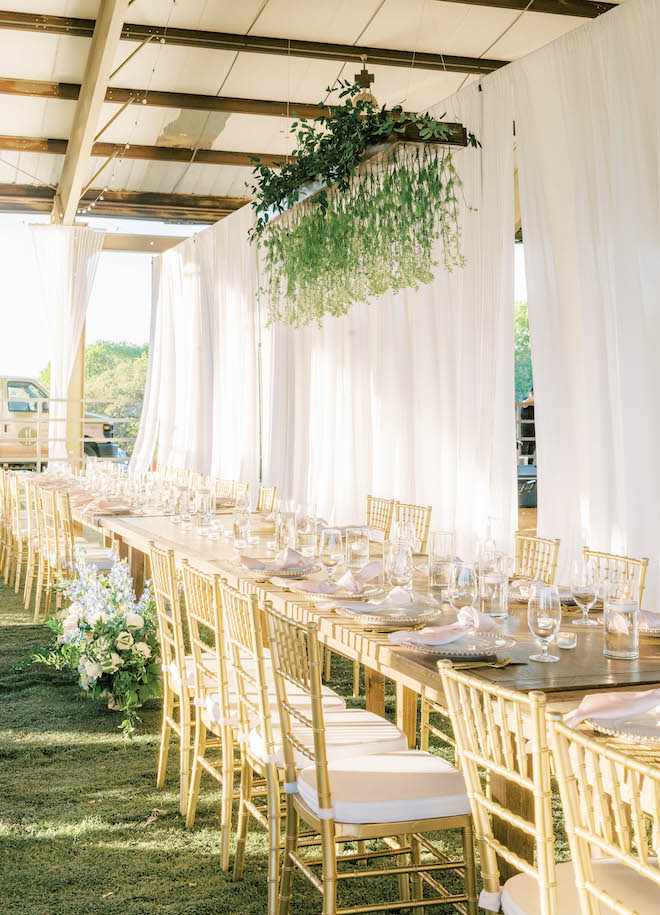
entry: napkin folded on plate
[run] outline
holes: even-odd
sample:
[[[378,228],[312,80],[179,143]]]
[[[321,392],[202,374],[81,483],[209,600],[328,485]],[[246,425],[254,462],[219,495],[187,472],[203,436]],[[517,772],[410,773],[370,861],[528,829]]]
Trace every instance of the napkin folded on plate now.
[[[575,728],[588,718],[597,718],[603,720],[640,716],[660,706],[660,689],[629,692],[606,692],[591,694],[584,697],[577,709],[565,714],[563,720],[568,727]]]
[[[308,571],[315,567],[317,563],[315,559],[306,557],[299,552],[291,548],[284,548],[273,560],[262,560],[257,558],[240,555],[239,561],[246,569],[256,571]]]
[[[450,644],[463,636],[492,631],[498,628],[498,622],[474,608],[464,608],[458,612],[457,622],[446,626],[426,627],[420,631],[400,630],[389,634],[388,639],[396,644],[410,641],[429,646]]]
[[[366,564],[360,572],[355,573],[351,571],[346,572],[338,581],[306,581],[297,583],[297,590],[312,595],[330,595],[347,591],[354,594],[362,593],[366,584],[378,576],[383,563],[379,559]],[[274,584],[280,584],[275,579]]]
[[[130,512],[132,507],[129,503],[118,498],[108,497],[99,497],[94,499],[85,506],[85,512],[93,514],[106,512],[110,511],[119,513]]]
[[[660,629],[660,613],[640,609],[639,613],[640,619],[640,630],[649,629]]]

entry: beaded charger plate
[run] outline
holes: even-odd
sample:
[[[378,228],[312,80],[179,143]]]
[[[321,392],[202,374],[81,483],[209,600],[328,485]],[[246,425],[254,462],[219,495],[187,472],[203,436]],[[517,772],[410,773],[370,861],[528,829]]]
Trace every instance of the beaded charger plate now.
[[[417,625],[430,622],[440,612],[440,608],[423,603],[416,603],[400,607],[375,608],[370,612],[365,612],[362,606],[349,607],[338,605],[333,606],[334,611],[339,615],[352,620],[364,626],[381,630],[388,630]]]
[[[660,715],[656,709],[642,715],[617,719],[606,719],[590,718],[585,720],[584,724],[601,734],[634,742],[660,744]]]
[[[660,638],[660,629],[654,628],[643,628],[640,626],[638,631],[640,637]],[[603,625],[603,616],[597,618],[597,622],[601,625]]]
[[[292,583],[287,587],[291,591],[314,600],[333,600],[342,599],[360,601],[364,601],[383,594],[385,590],[382,586],[373,586],[365,585],[364,590],[358,594],[344,589],[331,593],[311,592],[306,590],[298,585]]]
[[[510,649],[516,645],[516,640],[511,636],[487,633],[463,636],[453,642],[443,645],[433,645],[421,644],[413,640],[399,643],[400,647],[438,658],[471,658],[480,659],[493,656],[502,651]]]
[[[266,580],[275,577],[298,579],[305,578],[312,574],[318,573],[322,567],[320,563],[315,564],[312,568],[304,569],[294,569],[278,570],[268,569],[258,570],[248,569],[240,563],[231,561],[226,561],[224,565],[239,573],[243,577],[255,580]]]

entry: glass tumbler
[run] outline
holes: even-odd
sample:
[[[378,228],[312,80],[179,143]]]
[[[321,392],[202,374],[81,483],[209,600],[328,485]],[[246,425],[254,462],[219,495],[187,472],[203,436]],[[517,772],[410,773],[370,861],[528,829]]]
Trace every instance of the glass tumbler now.
[[[358,572],[369,562],[370,554],[370,543],[368,530],[356,528],[347,530],[345,538],[346,544],[346,563],[347,569],[354,572]]]
[[[605,657],[613,659],[632,660],[639,658],[639,604],[637,600],[626,598],[608,597],[605,602],[603,615],[604,637],[604,644],[603,653]]]
[[[386,545],[385,560],[385,571],[389,584],[393,587],[402,587],[409,590],[412,586],[413,576],[413,548],[409,541],[394,540]]]
[[[435,531],[430,534],[428,549],[428,568],[429,588],[445,590],[449,584],[451,568],[455,553],[455,531]]]

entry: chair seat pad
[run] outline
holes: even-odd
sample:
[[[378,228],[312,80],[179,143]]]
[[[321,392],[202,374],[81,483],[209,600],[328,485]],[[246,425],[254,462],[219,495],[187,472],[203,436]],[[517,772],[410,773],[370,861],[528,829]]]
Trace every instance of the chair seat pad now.
[[[232,684],[229,684],[229,718],[224,717],[217,692],[210,692],[203,701],[203,719],[209,728],[215,725],[229,725],[235,728],[239,728],[238,698]],[[325,713],[345,709],[345,700],[333,691],[327,687],[323,687],[323,702]],[[303,711],[311,717],[311,701],[305,692],[297,692],[289,685],[288,690],[288,697],[293,702]],[[275,726],[278,719],[277,702],[274,683],[269,679],[269,695],[271,702],[271,717]],[[253,701],[257,702],[257,694],[251,690],[249,694]],[[258,722],[254,721],[250,724],[256,727]],[[258,758],[263,758],[258,753]]]
[[[660,908],[660,887],[652,881],[640,875],[614,858],[593,859],[592,865],[594,881],[599,887],[640,915],[657,915]],[[519,874],[507,881],[502,892],[501,906],[505,915],[536,915],[540,910],[538,883],[529,875]],[[582,915],[574,877],[572,862],[557,865],[558,900],[557,912],[561,915]],[[611,915],[615,910],[601,902],[599,915]],[[657,868],[657,858],[649,858],[649,864]]]
[[[470,815],[470,806],[462,773],[448,762],[427,752],[416,750],[407,750],[373,755],[355,756],[330,762],[328,768],[334,817],[335,821],[348,824],[391,823]],[[315,766],[311,765],[301,771],[297,781],[298,792],[302,801],[315,813],[319,811]]]
[[[395,725],[376,714],[358,709],[339,709],[325,712],[325,720],[327,757],[329,761],[362,755],[384,753],[393,753],[407,749],[407,740],[405,734]],[[267,756],[260,725],[249,734],[250,749],[258,759],[265,760]],[[273,734],[275,745],[275,762],[280,767],[284,767],[284,755],[280,728],[276,717],[273,723]],[[294,727],[294,735],[303,745],[313,748],[314,740],[313,730],[297,723]],[[304,754],[296,751],[296,764],[301,768],[307,767],[311,760]],[[305,706],[305,711],[309,708],[308,714],[311,718],[311,706]]]

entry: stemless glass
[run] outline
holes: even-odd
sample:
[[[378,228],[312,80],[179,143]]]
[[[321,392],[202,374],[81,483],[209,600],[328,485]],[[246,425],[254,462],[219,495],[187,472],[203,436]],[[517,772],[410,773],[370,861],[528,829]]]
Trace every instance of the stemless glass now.
[[[325,528],[321,531],[320,540],[319,558],[328,570],[328,581],[334,581],[334,571],[336,567],[341,561],[343,557],[343,550],[342,535],[340,530],[332,528]]]
[[[412,586],[413,572],[413,548],[410,542],[406,540],[393,540],[387,546],[385,554],[385,571],[389,584],[393,587],[402,587],[409,590]]]
[[[605,657],[622,660],[633,660],[639,658],[639,602],[636,598],[636,583],[632,580],[616,576],[605,584],[605,592],[603,619],[604,639],[603,653]]]
[[[588,617],[589,610],[594,606],[598,595],[598,573],[595,563],[591,560],[577,559],[572,563],[571,572],[571,596],[582,612],[582,618],[573,621],[573,625],[597,626],[598,622]]]
[[[452,562],[450,573],[448,595],[451,605],[455,611],[468,607],[473,607],[478,595],[478,579],[475,567],[472,563]]]
[[[249,509],[236,506],[233,512],[233,539],[235,548],[246,548],[250,537],[250,513]]]
[[[349,529],[346,533],[346,565],[349,570],[354,572],[358,572],[369,562],[370,552],[370,547],[369,534],[367,530],[362,528]]]
[[[430,534],[428,550],[428,570],[429,588],[445,589],[449,584],[451,565],[454,561],[455,551],[455,531],[435,531]]]
[[[414,550],[416,540],[416,536],[414,523],[411,521],[398,520],[393,523],[392,532],[392,541],[403,541],[409,543]]]
[[[530,660],[546,663],[559,661],[560,657],[548,654],[548,646],[558,631],[561,621],[561,606],[557,587],[541,583],[531,583],[528,604],[528,624],[531,632],[541,644],[541,654],[530,655]]]
[[[317,533],[316,506],[309,506],[301,511],[300,517],[297,526],[297,536],[298,548],[303,555],[307,557],[312,557],[316,554],[318,543]]]

